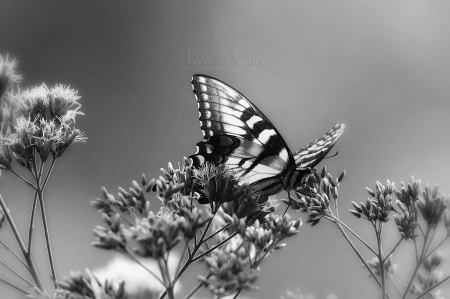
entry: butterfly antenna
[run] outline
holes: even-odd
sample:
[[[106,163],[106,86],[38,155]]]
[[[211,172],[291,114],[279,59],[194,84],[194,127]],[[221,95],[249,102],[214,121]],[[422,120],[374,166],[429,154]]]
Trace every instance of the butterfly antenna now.
[[[323,158],[323,160],[334,157],[338,155],[338,150],[336,153],[330,156]]]

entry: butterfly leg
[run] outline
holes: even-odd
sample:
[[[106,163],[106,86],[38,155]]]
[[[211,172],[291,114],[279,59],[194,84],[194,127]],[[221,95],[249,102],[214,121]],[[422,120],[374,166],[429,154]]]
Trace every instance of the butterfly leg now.
[[[289,204],[287,205],[286,209],[283,214],[283,216],[286,214],[289,208],[292,204],[292,199],[290,195],[290,191],[288,192],[287,192],[289,200]]]

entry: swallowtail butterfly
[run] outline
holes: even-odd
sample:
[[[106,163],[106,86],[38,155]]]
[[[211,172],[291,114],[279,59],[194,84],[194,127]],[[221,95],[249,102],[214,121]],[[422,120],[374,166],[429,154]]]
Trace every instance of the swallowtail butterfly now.
[[[315,165],[319,163],[329,152],[345,129],[345,124],[339,123],[332,128],[323,136],[298,150],[292,154],[285,141],[271,122],[259,109],[238,91],[221,81],[212,77],[197,74],[193,76],[192,81],[193,91],[197,99],[200,123],[205,141],[197,143],[197,152],[191,156],[195,167],[199,167],[207,161],[217,164],[224,164],[236,172],[243,182],[250,184],[255,190],[265,195],[274,195],[284,190],[290,192],[303,184]]]

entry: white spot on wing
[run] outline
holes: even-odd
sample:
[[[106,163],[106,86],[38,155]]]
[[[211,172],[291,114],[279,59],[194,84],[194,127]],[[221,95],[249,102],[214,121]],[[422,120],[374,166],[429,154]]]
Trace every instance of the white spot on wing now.
[[[250,106],[246,100],[244,99],[240,99],[242,100],[238,101],[239,104],[247,108],[251,107]]]
[[[270,138],[272,136],[276,135],[276,132],[272,129],[268,130],[264,130],[260,133],[258,137],[259,141],[260,141],[264,144],[266,144]]]
[[[246,123],[250,129],[253,129],[255,124],[263,120],[259,117],[255,115],[250,118],[250,119],[246,121]]]
[[[280,158],[286,162],[288,162],[288,158],[289,156],[287,151],[284,147],[281,152],[279,154]]]

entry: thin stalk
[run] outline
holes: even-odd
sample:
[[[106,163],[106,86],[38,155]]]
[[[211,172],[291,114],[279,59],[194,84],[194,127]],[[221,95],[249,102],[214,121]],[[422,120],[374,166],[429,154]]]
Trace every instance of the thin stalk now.
[[[47,253],[49,261],[51,273],[52,278],[55,289],[58,289],[56,272],[54,262],[53,255],[51,247],[50,238],[47,219],[43,195],[44,187],[43,183],[41,186],[41,180],[42,174],[44,167],[44,163],[42,160],[38,172],[36,163],[34,163],[33,168],[34,172],[36,175],[36,189],[38,196],[40,207],[45,239],[46,243]],[[55,159],[53,159],[51,164],[54,164]],[[48,175],[52,169],[49,169]]]
[[[126,250],[126,255],[130,257],[130,258],[136,262],[141,266],[148,272],[152,275],[164,286],[166,285],[164,283],[158,275],[148,268],[137,258],[131,252],[127,247]]]
[[[2,209],[14,235],[21,251],[28,265],[28,269],[35,282],[37,287],[42,291],[45,291],[45,288],[38,274],[33,261],[31,257],[27,252],[25,244],[24,244],[17,227],[8,208],[7,207],[5,202],[2,196],[0,194],[0,205]]]
[[[189,256],[182,267],[172,280],[172,285],[176,285],[175,284],[184,273],[191,264],[195,261],[194,258],[195,255],[202,246],[207,233],[218,210],[219,206],[213,210],[213,217],[208,221],[207,225],[200,238],[198,241],[194,243],[194,247],[191,251],[190,247],[188,247]],[[167,294],[166,290],[160,295],[160,299],[164,298]]]
[[[164,282],[164,286],[166,290],[167,296],[168,294],[169,299],[174,299],[173,289],[171,288],[170,287],[170,279],[167,275],[167,269],[165,269],[164,265],[160,258],[158,258],[157,261],[158,266],[163,278]]]
[[[194,262],[200,259],[204,256],[215,250],[217,248],[221,246],[225,243],[229,241],[232,238],[237,235],[237,232],[235,232],[228,237],[222,241],[212,247],[206,251],[200,254],[194,258],[193,257],[192,262]]]
[[[44,233],[49,261],[50,264],[51,274],[53,278],[53,282],[55,289],[58,289],[58,286],[56,282],[57,279],[53,256],[51,248],[49,232],[46,214],[44,201],[42,191],[38,185],[38,189],[37,191],[39,200],[42,219],[43,225]]]
[[[25,183],[31,187],[31,188],[36,189],[36,187],[30,182],[25,178],[19,174],[17,173],[12,169],[8,170],[12,173]]]
[[[422,253],[421,251],[420,257],[417,264],[413,274],[411,277],[409,282],[402,297],[402,299],[405,299],[414,280],[417,274],[424,259],[423,258],[425,254],[425,250],[427,243],[428,237],[430,232],[430,228],[428,226],[427,230],[427,234],[426,232],[425,237],[423,244]]]
[[[122,219],[132,226],[133,226],[136,224],[134,223],[130,220],[120,213],[119,214],[121,218]],[[118,213],[117,210],[116,212]]]
[[[445,238],[436,246],[429,252],[428,252],[424,258],[425,259],[427,258],[436,250],[450,237],[450,235],[447,235],[449,236],[445,236],[447,237]]]
[[[14,284],[0,277],[0,282],[1,282],[5,284],[19,292],[23,294],[24,295],[25,295],[31,296],[31,294],[18,286],[17,286]]]
[[[418,224],[418,226],[421,232],[423,237],[425,237],[425,235],[424,231],[421,226],[419,222],[417,222]]]
[[[34,284],[24,277],[14,269],[10,266],[4,261],[1,258],[0,260],[0,264],[4,265],[7,269],[11,271],[11,272],[22,280],[31,288],[35,286]]]
[[[205,284],[202,281],[198,283],[189,293],[184,299],[189,299]],[[211,275],[209,272],[206,276],[206,279],[208,279]]]
[[[182,262],[185,254],[188,247],[188,243],[190,241],[185,242],[185,245],[182,252],[182,255],[181,255],[179,260],[178,263],[175,273],[178,273],[181,267]]]
[[[47,172],[46,176],[43,183],[42,184],[42,190],[44,190],[44,188],[45,188],[51,173],[53,169],[57,159],[56,157],[54,158],[53,158],[49,168]]]
[[[334,216],[332,216],[332,220],[333,219],[339,223],[339,224],[345,228],[356,238],[370,250],[374,255],[378,255],[378,253],[372,247],[350,228],[344,223],[339,219]]]
[[[416,263],[418,263],[419,259],[418,248],[416,239],[414,237],[414,241],[413,239],[414,243],[415,251],[416,259]]]
[[[353,243],[345,232],[340,224],[341,223],[336,223],[336,225],[339,230],[353,250],[360,259],[361,261],[374,279],[380,288],[382,287],[381,283],[380,282],[372,270],[369,266],[364,258]],[[390,298],[388,294],[387,296],[389,298]]]
[[[19,256],[15,251],[2,240],[0,238],[0,244],[1,244],[15,257],[18,261],[22,263],[22,264],[29,272],[29,268],[28,266]]]
[[[29,226],[28,235],[27,251],[30,255],[31,254],[32,238],[34,228],[34,224],[35,214],[37,203],[37,193],[35,190],[31,214]]]
[[[437,231],[435,227],[433,230],[433,232],[427,246],[425,250],[425,252],[428,252],[429,248],[431,245],[431,244],[433,241]]]
[[[215,232],[213,233],[204,240],[205,242],[209,240],[221,232],[226,229],[231,225],[229,223],[227,224]]]
[[[172,279],[171,278],[169,270],[168,263],[167,259],[163,256],[162,261],[163,259],[163,264],[165,272],[166,272],[167,280],[168,286],[167,284],[166,290],[168,290],[168,295],[169,299],[173,299],[175,298],[174,296],[173,289],[173,285],[171,282]]]
[[[382,287],[382,298],[385,299],[386,297],[386,279],[384,263],[385,264],[382,254],[382,229],[383,227],[381,223],[378,231],[376,231],[376,235],[378,247],[378,257],[380,265],[380,269],[382,282],[381,281]]]
[[[422,298],[430,292],[439,286],[446,281],[450,279],[450,275],[449,275],[443,279],[439,282],[435,284],[426,290],[421,294],[414,299],[418,299]]]
[[[388,277],[391,281],[401,297],[402,294],[398,286],[391,275],[388,276]]]
[[[238,291],[233,298],[234,299],[238,298],[239,294],[241,293],[242,289],[238,290]]]
[[[384,256],[383,262],[386,262],[387,260],[390,256],[397,248],[404,239],[402,238],[404,237],[400,237],[399,241],[397,243],[385,257]]]

